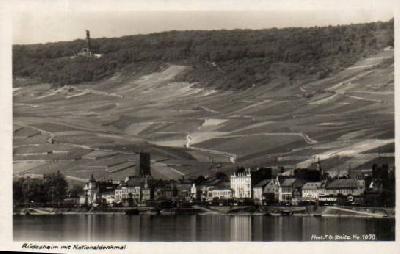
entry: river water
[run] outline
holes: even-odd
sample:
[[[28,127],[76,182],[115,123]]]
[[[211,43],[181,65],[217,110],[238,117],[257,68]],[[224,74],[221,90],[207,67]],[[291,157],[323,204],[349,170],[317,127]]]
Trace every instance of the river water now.
[[[82,215],[46,216],[14,216],[14,241],[21,241],[310,241],[313,234],[318,236],[323,235],[341,236],[346,235],[352,236],[357,235],[361,237],[366,234],[373,234],[377,241],[389,241],[394,240],[395,224],[395,219],[348,218],[304,217],[293,216],[277,217],[260,216],[196,215],[160,216],[141,215],[133,216],[106,214],[108,215]]]

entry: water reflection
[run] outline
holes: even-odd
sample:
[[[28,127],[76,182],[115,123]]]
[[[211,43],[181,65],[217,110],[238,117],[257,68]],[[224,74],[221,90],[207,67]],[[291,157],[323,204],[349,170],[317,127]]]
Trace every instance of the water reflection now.
[[[252,237],[252,223],[253,217],[249,216],[231,216],[230,219],[231,228],[230,229],[231,236],[230,240],[233,241],[250,241],[252,240],[251,235]]]
[[[376,234],[377,240],[394,240],[394,233],[395,221],[391,219],[334,218],[298,217],[235,216],[212,215],[202,216],[198,215],[178,216],[135,216],[113,215],[69,215],[67,216],[14,216],[14,239],[18,241],[26,240],[45,241],[310,241],[312,234],[322,235],[327,234]]]

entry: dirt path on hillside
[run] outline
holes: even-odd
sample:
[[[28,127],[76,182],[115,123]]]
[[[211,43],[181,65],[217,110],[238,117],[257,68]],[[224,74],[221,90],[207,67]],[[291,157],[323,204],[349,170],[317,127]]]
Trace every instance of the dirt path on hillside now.
[[[310,167],[314,161],[314,157],[319,158],[321,161],[336,157],[345,156],[349,157],[358,155],[366,151],[374,149],[391,143],[394,143],[394,139],[383,139],[381,140],[365,140],[354,144],[350,146],[344,147],[340,149],[330,150],[319,154],[315,154],[312,158],[304,161],[297,164],[297,167]]]

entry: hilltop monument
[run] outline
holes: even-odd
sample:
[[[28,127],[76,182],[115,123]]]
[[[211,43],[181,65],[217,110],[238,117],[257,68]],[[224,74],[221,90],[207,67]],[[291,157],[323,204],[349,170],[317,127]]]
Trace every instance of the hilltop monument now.
[[[78,52],[76,56],[91,57],[99,58],[102,57],[102,54],[95,54],[93,51],[93,49],[91,41],[90,32],[89,30],[85,30],[86,32],[86,47],[81,49],[80,52]]]

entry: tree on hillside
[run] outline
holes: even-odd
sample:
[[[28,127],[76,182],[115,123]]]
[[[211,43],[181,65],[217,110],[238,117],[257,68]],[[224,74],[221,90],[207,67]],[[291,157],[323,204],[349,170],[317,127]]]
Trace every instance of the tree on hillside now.
[[[14,206],[16,206],[16,205],[24,202],[23,181],[24,182],[22,178],[21,178],[17,180],[14,180],[13,185],[13,198]]]
[[[119,38],[104,38],[92,40],[97,52],[104,55],[100,58],[70,57],[84,46],[83,40],[35,45],[13,45],[13,77],[26,77],[51,83],[56,86],[96,81],[109,77],[117,72],[127,71],[135,73],[145,66],[156,64],[160,65],[165,62],[192,65],[193,69],[180,77],[187,81],[215,87],[222,90],[227,89],[237,90],[267,84],[273,79],[282,79],[311,81],[320,78],[324,78],[349,66],[362,57],[373,54],[387,46],[393,46],[394,30],[393,19],[388,22],[380,22],[322,27],[253,30],[201,31],[175,31],[145,35],[126,36]]]
[[[54,173],[44,175],[43,182],[44,187],[47,191],[47,200],[53,204],[59,204],[66,197],[68,185],[67,181],[65,179],[64,175],[58,171]]]

